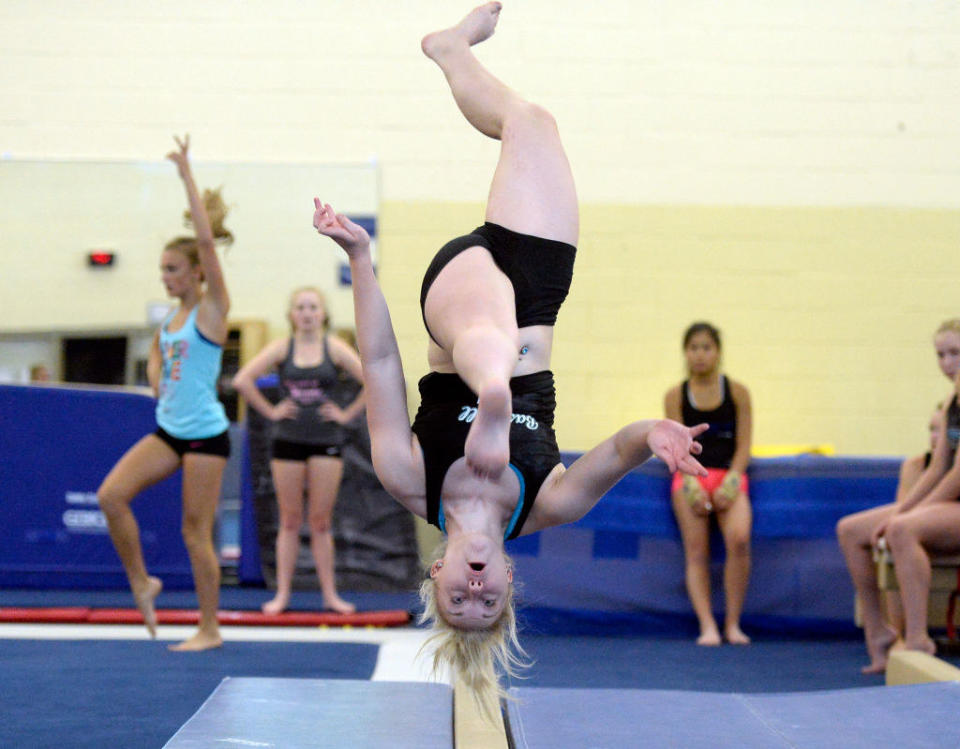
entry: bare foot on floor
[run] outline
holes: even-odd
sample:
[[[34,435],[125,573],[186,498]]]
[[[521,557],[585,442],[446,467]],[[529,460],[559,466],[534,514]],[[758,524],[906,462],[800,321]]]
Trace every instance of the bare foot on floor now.
[[[346,601],[338,596],[326,596],[325,594],[324,599],[325,608],[339,614],[353,614],[357,610],[355,605]]]
[[[262,613],[269,615],[278,615],[287,609],[289,602],[289,597],[278,594],[274,598],[269,601],[264,603],[261,607]]]
[[[724,636],[727,642],[734,645],[748,645],[751,643],[751,639],[742,631],[740,626],[726,626]]]
[[[163,586],[162,581],[158,578],[152,576],[147,578],[147,582],[142,589],[133,591],[135,603],[138,609],[143,617],[145,625],[151,637],[156,639],[156,630],[157,622],[155,608],[155,599],[162,590]]]
[[[421,46],[425,54],[432,59],[436,59],[445,52],[465,41],[469,47],[486,40],[493,34],[497,24],[499,14],[502,6],[500,2],[490,2],[473,9],[455,26],[429,34],[422,39]]]
[[[868,637],[866,642],[868,653],[870,657],[870,664],[861,669],[862,674],[880,674],[885,672],[889,651],[897,640],[897,634],[891,629],[885,627],[879,634],[873,637]]]
[[[705,631],[696,639],[696,644],[700,646],[715,647],[720,646],[722,642],[718,629],[713,628]]]
[[[212,632],[207,632],[200,630],[195,635],[181,643],[168,646],[168,650],[179,652],[197,652],[221,647],[223,643],[222,637],[220,636],[219,631]]]
[[[496,479],[507,466],[509,459],[509,433],[512,405],[512,399],[508,383],[495,381],[483,386],[479,394],[477,414],[470,428],[464,448],[467,465],[475,474],[482,478]]]

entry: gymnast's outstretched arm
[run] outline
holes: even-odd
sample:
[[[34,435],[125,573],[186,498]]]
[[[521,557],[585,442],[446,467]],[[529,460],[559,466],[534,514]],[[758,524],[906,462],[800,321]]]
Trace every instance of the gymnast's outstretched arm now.
[[[329,237],[345,250],[350,262],[357,334],[367,405],[367,414],[374,468],[379,479],[390,494],[414,514],[425,518],[426,513],[424,464],[420,447],[410,427],[402,364],[387,305],[375,275],[370,253],[370,240],[365,230],[315,197],[314,226],[320,234]]]
[[[221,343],[225,340],[227,333],[226,319],[230,308],[230,298],[222,268],[215,249],[215,234],[204,202],[195,183],[189,161],[189,134],[182,139],[175,137],[177,148],[166,155],[175,164],[185,187],[190,211],[191,222],[196,233],[198,259],[207,287],[198,304],[197,321],[199,329],[213,341]]]
[[[706,475],[706,471],[695,457],[702,449],[696,438],[709,428],[705,423],[690,428],[669,419],[637,421],[626,426],[578,459],[566,470],[559,466],[541,488],[530,516],[524,527],[524,534],[580,519],[628,472],[655,455],[664,461],[671,473],[678,470],[693,475]]]

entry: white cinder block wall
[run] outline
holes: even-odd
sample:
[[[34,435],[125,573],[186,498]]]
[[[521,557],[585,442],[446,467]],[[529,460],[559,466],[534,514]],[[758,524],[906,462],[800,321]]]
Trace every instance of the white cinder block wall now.
[[[960,5],[946,0],[795,0],[704,2],[507,0],[498,34],[477,53],[511,85],[552,109],[559,118],[584,201],[731,204],[881,204],[955,207],[960,176]],[[423,32],[454,21],[469,4],[437,0],[348,0],[307,3],[293,0],[97,1],[90,2],[7,0],[0,7],[0,150],[16,157],[145,159],[161,155],[172,132],[192,131],[198,155],[213,161],[353,161],[380,158],[385,200],[482,200],[494,146],[470,136],[443,90],[441,76],[418,50]]]

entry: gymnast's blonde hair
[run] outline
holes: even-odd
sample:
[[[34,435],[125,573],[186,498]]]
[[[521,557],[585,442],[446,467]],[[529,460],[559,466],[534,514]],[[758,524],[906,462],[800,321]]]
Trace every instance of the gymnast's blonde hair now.
[[[468,688],[481,712],[491,720],[490,708],[502,699],[510,699],[499,680],[499,673],[518,678],[521,669],[527,668],[530,664],[518,639],[514,601],[515,587],[513,581],[509,582],[501,615],[490,627],[482,629],[458,629],[444,619],[437,603],[437,582],[429,576],[420,584],[419,595],[424,608],[418,623],[431,625],[433,633],[421,647],[421,651],[434,647],[432,670],[434,675],[444,666],[448,667],[455,682],[459,681]],[[447,543],[445,539],[434,552],[433,559],[441,559],[445,555]],[[504,553],[509,569],[513,562]]]
[[[202,196],[202,200],[215,242],[219,242],[228,245],[234,241],[234,235],[223,225],[229,210],[222,197],[220,187],[216,190],[205,189]],[[195,267],[200,264],[198,243],[195,236],[180,236],[171,240],[165,245],[164,250],[171,250],[179,252],[187,258],[191,266]],[[192,225],[192,217],[189,209],[184,212],[184,223],[188,226]]]
[[[939,326],[935,333],[935,336],[942,334],[940,333],[951,332],[960,334],[960,319],[956,318],[952,318],[945,321]]]

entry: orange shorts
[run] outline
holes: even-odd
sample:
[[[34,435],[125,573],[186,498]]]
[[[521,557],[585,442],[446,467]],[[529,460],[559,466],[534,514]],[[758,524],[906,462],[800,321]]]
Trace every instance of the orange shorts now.
[[[696,476],[702,487],[709,496],[721,485],[729,469],[713,468],[707,468],[708,475],[705,477]],[[671,494],[677,492],[681,487],[685,474],[678,471],[673,475],[673,479],[671,487]],[[746,474],[741,474],[740,483],[740,491],[745,494],[748,493],[749,483]]]

